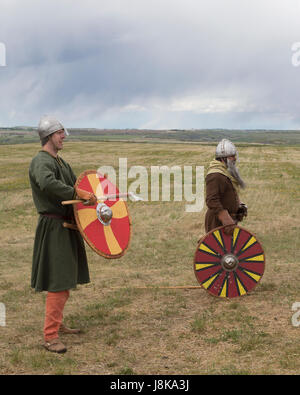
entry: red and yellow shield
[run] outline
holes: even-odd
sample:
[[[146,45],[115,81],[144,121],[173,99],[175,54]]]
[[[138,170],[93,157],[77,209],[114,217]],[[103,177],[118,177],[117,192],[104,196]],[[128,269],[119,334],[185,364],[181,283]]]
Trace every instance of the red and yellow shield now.
[[[106,258],[120,258],[125,252],[129,245],[131,229],[131,223],[128,208],[125,201],[118,197],[113,199],[102,199],[96,206],[85,206],[82,202],[73,204],[74,214],[77,226],[84,239],[93,250],[100,255]],[[80,175],[77,180],[75,186],[79,188],[93,193],[98,197],[102,197],[108,194],[119,194],[118,188],[107,179],[104,175],[100,174],[95,170],[87,170]],[[111,219],[107,222],[102,221],[99,215],[99,208],[104,205],[111,213]]]
[[[224,233],[224,227],[217,228],[211,231],[201,238],[195,253],[194,260],[194,270],[196,278],[203,288],[216,297],[232,298],[244,295],[251,291],[261,279],[263,275],[265,267],[265,255],[262,247],[256,237],[246,229],[236,226],[232,236],[228,235]]]

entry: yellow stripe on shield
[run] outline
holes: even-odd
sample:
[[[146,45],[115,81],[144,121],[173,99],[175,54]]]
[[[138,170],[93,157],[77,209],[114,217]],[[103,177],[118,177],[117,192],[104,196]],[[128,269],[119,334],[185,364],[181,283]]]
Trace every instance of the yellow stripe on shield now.
[[[217,253],[208,247],[204,244],[203,243],[199,246],[199,250],[203,250],[201,251],[207,252],[214,255],[217,255]]]
[[[122,252],[122,249],[119,244],[114,234],[110,225],[109,226],[105,226],[103,227],[106,240],[108,247],[112,255],[114,255],[118,254]]]
[[[128,216],[128,212],[125,204],[123,200],[121,199],[115,203],[115,204],[110,207],[112,211],[113,215],[113,218],[120,219],[125,217]]]
[[[103,194],[100,180],[96,173],[92,173],[94,174],[88,174],[87,177],[92,188],[93,192],[96,196],[102,196]]]
[[[246,291],[244,287],[241,283],[239,279],[237,278],[236,277],[238,288],[240,295],[242,295],[246,294]]]
[[[213,233],[219,242],[222,247],[224,247],[221,235],[219,231],[219,230],[215,231]]]
[[[227,280],[228,282],[227,278],[226,278],[223,285],[222,289],[219,295],[221,297],[227,297]]]
[[[82,229],[84,229],[94,221],[97,219],[97,214],[95,209],[93,208],[87,208],[89,207],[82,209],[77,211],[77,213]]]
[[[242,248],[242,251],[246,250],[248,248],[254,244],[255,242],[256,244],[257,239],[256,241],[255,237],[252,236],[245,246]]]
[[[202,286],[207,289],[216,278],[218,275],[219,277],[219,273],[216,274],[212,277],[202,283]]]

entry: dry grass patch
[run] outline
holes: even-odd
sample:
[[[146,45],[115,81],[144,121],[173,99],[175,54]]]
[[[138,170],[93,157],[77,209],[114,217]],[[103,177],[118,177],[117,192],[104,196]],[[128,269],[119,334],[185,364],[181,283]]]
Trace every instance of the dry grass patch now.
[[[30,289],[31,257],[37,216],[32,202],[27,173],[31,158],[39,148],[34,143],[25,146],[0,146],[1,156],[0,166],[2,177],[0,184],[0,231],[1,243],[0,266],[0,302],[5,303],[7,315],[5,327],[0,327],[0,368],[2,374],[229,374],[299,374],[299,329],[291,325],[291,305],[299,299],[299,284],[300,267],[298,227],[299,209],[299,170],[300,156],[298,147],[244,146],[239,150],[241,175],[245,176],[248,187],[242,194],[242,198],[248,205],[250,214],[242,226],[256,234],[265,249],[267,261],[266,270],[261,281],[251,294],[231,301],[213,297],[201,289],[167,289],[161,287],[198,285],[193,272],[193,258],[198,239],[204,232],[204,210],[198,214],[185,213],[185,202],[153,202],[129,203],[133,226],[130,247],[122,259],[109,261],[97,255],[87,245],[90,273],[92,282],[73,291],[65,309],[65,322],[73,326],[79,326],[84,330],[80,336],[63,336],[69,351],[63,355],[53,355],[41,348],[45,295],[36,293]],[[77,174],[89,168],[97,168],[102,165],[112,165],[118,170],[119,158],[128,158],[128,168],[133,165],[143,165],[149,170],[152,165],[207,165],[214,153],[214,146],[183,144],[149,144],[71,142],[66,144],[63,156],[72,166]]]

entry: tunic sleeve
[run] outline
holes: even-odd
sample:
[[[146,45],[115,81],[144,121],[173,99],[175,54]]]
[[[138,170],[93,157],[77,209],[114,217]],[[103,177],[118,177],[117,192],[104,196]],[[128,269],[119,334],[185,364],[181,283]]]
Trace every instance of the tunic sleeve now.
[[[220,211],[224,210],[224,208],[221,201],[221,197],[223,193],[224,187],[223,176],[221,176],[217,173],[213,173],[215,174],[208,175],[206,178],[206,203],[209,209],[212,209],[216,216]]]
[[[57,199],[66,200],[72,199],[74,195],[74,187],[67,185],[59,179],[57,179],[55,166],[49,161],[37,161],[32,163],[32,174],[34,178],[35,183],[37,184],[41,191],[46,193],[52,196]]]
[[[75,185],[77,178],[72,169],[69,165],[68,165],[70,172],[72,180]]]

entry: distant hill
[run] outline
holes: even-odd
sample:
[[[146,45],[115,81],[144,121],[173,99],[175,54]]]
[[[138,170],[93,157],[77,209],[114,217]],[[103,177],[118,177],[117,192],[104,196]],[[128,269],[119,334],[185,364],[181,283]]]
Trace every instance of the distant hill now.
[[[117,141],[140,142],[168,142],[201,143],[205,144],[214,143],[223,138],[227,138],[235,142],[250,144],[294,145],[300,145],[300,130],[267,130],[263,129],[255,130],[206,129],[193,129],[189,130],[177,129],[160,130],[138,129],[106,129],[84,128],[69,128],[70,135],[68,139],[76,141]],[[34,142],[39,140],[35,127],[22,126],[10,128],[0,128],[0,144],[16,144]]]

